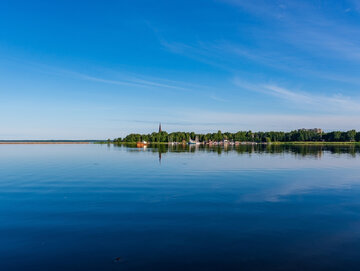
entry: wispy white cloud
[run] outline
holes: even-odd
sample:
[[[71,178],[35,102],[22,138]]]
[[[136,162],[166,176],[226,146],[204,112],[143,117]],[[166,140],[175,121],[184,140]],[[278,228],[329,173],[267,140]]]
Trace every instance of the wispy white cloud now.
[[[176,131],[192,131],[205,133],[214,132],[218,130],[235,132],[241,130],[264,131],[286,131],[295,130],[301,128],[313,128],[318,127],[326,130],[326,131],[355,129],[360,130],[360,119],[357,114],[343,112],[339,113],[330,112],[313,114],[311,113],[290,113],[285,114],[279,113],[261,112],[256,109],[253,111],[234,112],[223,110],[213,110],[199,109],[191,107],[163,107],[164,112],[172,112],[163,115],[160,111],[153,112],[156,119],[162,122],[165,130],[169,132]],[[138,121],[142,121],[141,125],[133,125],[134,131],[139,132],[152,132],[157,125],[157,121],[154,121],[154,116],[144,116]],[[120,119],[116,121],[120,124],[124,121],[124,127],[129,127],[129,120],[124,119]]]
[[[299,8],[305,4],[305,3],[293,1],[274,1],[258,0],[254,1],[238,0],[218,0],[221,2],[229,4],[240,8],[246,11],[254,14],[263,16],[265,15],[274,18],[281,19],[289,15],[289,9],[291,13],[291,8]]]
[[[298,92],[287,89],[274,85],[263,85],[263,87],[270,94],[286,100],[290,101],[299,105],[304,104],[315,106],[323,111],[330,111],[353,112],[360,112],[360,100],[344,96],[340,94],[335,95],[331,96],[324,96],[312,94],[308,92]]]
[[[278,39],[295,47],[307,50],[310,54],[319,56],[320,57],[341,59],[346,58],[347,61],[354,61],[358,62],[360,59],[360,34],[359,25],[354,24],[354,21],[348,22],[348,21],[335,16],[330,12],[325,12],[325,10],[330,11],[321,2],[291,1],[271,1],[257,0],[253,1],[233,0],[222,0],[221,2],[236,6],[249,13],[262,18],[272,20],[277,19],[282,22],[273,31],[272,35]],[[352,0],[347,3],[344,3],[345,9],[337,8],[344,6],[340,3],[334,3],[332,6],[337,14],[346,13],[346,10],[360,10],[359,5],[359,1]],[[327,52],[333,52],[331,55]]]
[[[297,105],[297,107],[302,107],[306,109],[311,109],[316,112],[342,112],[346,113],[353,112],[360,112],[360,101],[359,97],[347,97],[341,94],[338,94],[330,96],[314,94],[309,92],[300,91],[296,91],[281,87],[275,84],[254,84],[235,78],[233,83],[238,87],[253,91],[261,92],[262,93],[273,96],[291,103]]]
[[[348,10],[347,12],[353,11],[360,12],[360,2],[357,0],[348,0],[348,3],[349,1],[351,7],[346,10]]]
[[[187,81],[173,80],[167,77],[155,77],[147,74],[133,73],[128,71],[109,69],[105,69],[102,67],[93,67],[87,71],[72,70],[70,69],[62,68],[37,62],[31,62],[23,61],[17,58],[6,57],[9,63],[15,63],[35,72],[45,74],[56,75],[54,76],[73,78],[93,82],[122,86],[149,89],[165,89],[169,90],[190,92],[196,90],[201,92],[202,90],[207,91],[214,89],[210,86],[194,83]]]
[[[298,47],[302,50],[309,50],[310,55],[306,57],[293,50],[288,51],[284,50],[266,50],[262,48],[249,47],[226,40],[209,42],[197,42],[191,45],[177,42],[172,43],[161,40],[161,45],[166,49],[174,53],[182,55],[211,66],[215,67],[233,74],[244,73],[243,65],[249,61],[259,66],[283,72],[297,76],[300,75],[305,78],[319,80],[323,82],[330,81],[352,85],[360,86],[360,79],[353,73],[345,73],[339,69],[339,62],[343,67],[347,67],[351,70],[354,61],[360,60],[360,51],[357,45],[353,43],[347,42],[339,37],[335,38],[325,33],[318,34],[315,32],[308,31],[300,37],[295,35],[290,31],[287,37],[282,33],[280,38],[292,46]],[[314,58],[325,58],[328,63],[328,68],[323,68],[323,61],[314,61]]]
[[[171,85],[153,81],[146,80],[138,78],[131,77],[127,77],[127,79],[119,80],[114,80],[106,79],[99,77],[90,76],[85,74],[75,73],[71,73],[81,79],[91,81],[109,84],[128,86],[146,88],[163,88],[179,90],[188,91],[191,89],[175,85]]]
[[[255,113],[242,113],[222,112],[191,110],[187,109],[181,116],[182,121],[189,121],[199,123],[195,130],[201,132],[215,131],[219,129],[226,131],[251,130],[255,131],[274,130],[287,131],[302,128],[311,128],[318,127],[329,131],[332,130],[341,130],[360,129],[360,120],[357,115],[345,114],[301,114],[279,114],[263,113],[259,114]],[[188,130],[186,125],[184,125],[183,129]],[[208,125],[200,125],[202,123],[206,124]]]
[[[230,101],[222,97],[220,97],[214,94],[212,94],[209,96],[210,98],[211,99],[218,102],[228,102]]]
[[[312,3],[304,1],[270,1],[258,0],[254,1],[232,0],[218,0],[221,2],[238,7],[244,11],[265,20],[271,21],[272,30],[253,27],[258,36],[251,36],[250,40],[255,41],[255,47],[227,40],[225,36],[220,39],[204,41],[198,40],[191,42],[172,41],[166,39],[162,36],[158,36],[161,46],[174,53],[183,55],[221,69],[234,73],[239,72],[245,59],[262,66],[279,70],[296,75],[300,74],[306,78],[324,81],[328,80],[345,83],[359,85],[360,81],[353,71],[353,65],[358,65],[360,60],[360,26],[332,14],[336,12],[345,14],[346,7],[356,9],[357,1],[351,1],[343,6],[343,10],[339,9],[333,12],[326,12],[326,6],[321,3]],[[262,46],[262,38],[269,35],[268,31],[271,31],[271,41],[264,42],[267,46],[271,43],[271,49]],[[274,24],[274,19],[280,20],[280,24]],[[351,72],[344,73],[343,69]],[[339,65],[345,68],[340,70]]]
[[[168,132],[181,131],[192,131],[202,133],[216,132],[218,130],[234,132],[241,130],[264,131],[289,131],[301,128],[321,128],[326,131],[360,129],[360,120],[356,115],[316,114],[317,115],[309,114],[286,114],[256,113],[238,113],[219,111],[213,111],[201,110],[193,108],[171,108],[175,112],[170,116],[162,115],[160,119],[164,129]],[[130,132],[143,133],[152,133],[159,123],[154,121],[154,117],[150,118],[142,117],[144,118],[138,121],[134,120],[122,119],[115,120],[120,127],[127,127],[119,136],[124,136]]]

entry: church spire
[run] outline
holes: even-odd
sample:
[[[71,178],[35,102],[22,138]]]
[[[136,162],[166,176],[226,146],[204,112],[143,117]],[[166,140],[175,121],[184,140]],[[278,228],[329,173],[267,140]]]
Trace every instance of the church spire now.
[[[159,123],[159,133],[162,132],[161,123]]]

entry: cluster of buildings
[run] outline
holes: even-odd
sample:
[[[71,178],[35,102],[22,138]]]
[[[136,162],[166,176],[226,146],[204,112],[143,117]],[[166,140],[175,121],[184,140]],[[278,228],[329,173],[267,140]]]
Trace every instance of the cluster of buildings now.
[[[259,143],[255,142],[239,141],[230,141],[225,139],[220,141],[215,141],[209,140],[205,142],[199,142],[197,139],[193,140],[190,139],[188,142],[184,141],[181,143],[174,143],[176,142],[169,143],[173,145],[178,144],[200,145],[219,146],[230,146],[247,145],[266,144],[268,143],[263,142]]]
[[[207,142],[204,144],[211,146],[215,146],[219,145],[219,146],[236,145],[234,146],[243,145],[250,145],[263,144],[267,144],[265,143],[250,142],[242,141],[232,141],[224,140],[217,142],[219,141],[211,141],[211,140]]]

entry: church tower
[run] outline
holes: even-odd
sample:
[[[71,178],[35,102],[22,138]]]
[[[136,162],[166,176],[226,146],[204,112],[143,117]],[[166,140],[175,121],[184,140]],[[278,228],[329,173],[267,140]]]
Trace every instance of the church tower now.
[[[159,123],[159,133],[162,132],[161,123]]]

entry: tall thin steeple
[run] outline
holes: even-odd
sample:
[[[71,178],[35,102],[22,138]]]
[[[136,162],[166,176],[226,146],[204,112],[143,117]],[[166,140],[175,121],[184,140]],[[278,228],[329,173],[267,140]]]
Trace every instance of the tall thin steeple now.
[[[159,133],[162,132],[161,123],[159,123]]]

